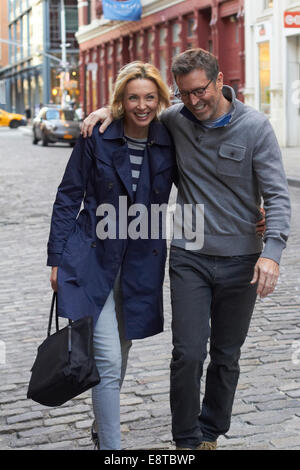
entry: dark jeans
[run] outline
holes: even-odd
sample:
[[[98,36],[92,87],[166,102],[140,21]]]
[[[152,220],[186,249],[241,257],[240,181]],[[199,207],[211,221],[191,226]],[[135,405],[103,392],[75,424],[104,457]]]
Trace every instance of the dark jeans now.
[[[173,438],[177,446],[195,448],[202,441],[215,441],[219,435],[226,433],[230,426],[232,407],[239,374],[239,366],[240,350],[246,338],[256,298],[256,286],[250,284],[259,254],[242,256],[224,257],[209,256],[173,247],[170,254],[170,268],[173,346],[171,366],[171,380],[170,395]],[[208,339],[210,339],[210,362],[207,369],[205,392],[200,415],[200,382],[203,371],[203,364],[207,354]]]

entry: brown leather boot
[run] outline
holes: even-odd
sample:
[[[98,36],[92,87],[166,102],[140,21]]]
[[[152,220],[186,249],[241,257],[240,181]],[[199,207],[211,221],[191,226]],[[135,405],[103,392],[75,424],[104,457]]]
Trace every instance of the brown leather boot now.
[[[208,441],[202,441],[200,445],[197,448],[197,450],[216,450],[217,448],[217,441],[210,442]]]

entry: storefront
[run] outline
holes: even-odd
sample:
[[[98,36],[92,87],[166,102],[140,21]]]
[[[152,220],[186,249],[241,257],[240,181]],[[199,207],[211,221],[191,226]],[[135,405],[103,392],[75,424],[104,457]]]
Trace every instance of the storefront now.
[[[300,146],[300,1],[281,0],[261,2],[261,9],[257,8],[252,0],[245,0],[245,26],[246,58],[246,73],[245,102],[266,114],[269,118],[281,147],[295,147]]]
[[[286,42],[286,120],[287,118],[286,134],[287,146],[295,147],[296,146],[300,146],[300,11],[295,11],[293,12],[286,12],[284,18],[284,31]]]
[[[266,21],[256,25],[256,38],[257,50],[258,72],[258,87],[259,91],[258,96],[258,109],[264,113],[270,116],[271,110],[271,50],[271,44],[270,46],[271,37],[272,25],[270,21]]]

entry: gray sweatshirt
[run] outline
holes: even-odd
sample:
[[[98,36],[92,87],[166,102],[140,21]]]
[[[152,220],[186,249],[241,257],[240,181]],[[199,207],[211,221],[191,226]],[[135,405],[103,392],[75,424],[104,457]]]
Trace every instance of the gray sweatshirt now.
[[[202,248],[198,251],[204,254],[218,256],[238,256],[262,252],[261,256],[272,259],[278,263],[288,238],[290,221],[290,202],[286,178],[282,162],[281,153],[274,131],[267,117],[263,114],[237,100],[232,88],[224,85],[223,94],[232,104],[231,118],[228,123],[216,128],[205,128],[201,124],[183,104],[174,105],[162,113],[161,120],[168,128],[175,142],[179,177],[177,204],[183,209],[183,204],[189,204],[195,207],[197,203],[204,206],[204,236]],[[266,216],[266,231],[263,243],[260,237],[256,235],[256,223],[260,218],[259,208],[263,199]],[[187,239],[174,237],[171,244],[186,249]]]

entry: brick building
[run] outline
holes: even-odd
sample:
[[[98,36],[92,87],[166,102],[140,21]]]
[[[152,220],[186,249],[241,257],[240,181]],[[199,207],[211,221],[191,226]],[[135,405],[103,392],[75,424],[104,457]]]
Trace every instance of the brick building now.
[[[108,103],[115,77],[119,68],[124,64],[137,59],[154,63],[160,70],[165,80],[172,86],[171,62],[174,55],[186,49],[193,47],[201,47],[211,51],[219,57],[220,67],[224,74],[226,83],[234,87],[240,99],[243,99],[243,91],[245,79],[244,54],[244,0],[142,0],[143,11],[141,21],[124,22],[105,20],[102,14],[102,2],[98,0],[83,1],[78,0],[79,24],[79,30],[76,36],[79,44],[80,50],[81,103],[84,110],[88,113],[92,110],[104,104]]]
[[[7,40],[8,40],[8,23],[7,6],[7,2],[5,1],[1,4],[0,25],[0,39]],[[8,44],[0,41],[0,68],[5,67],[8,63]]]

